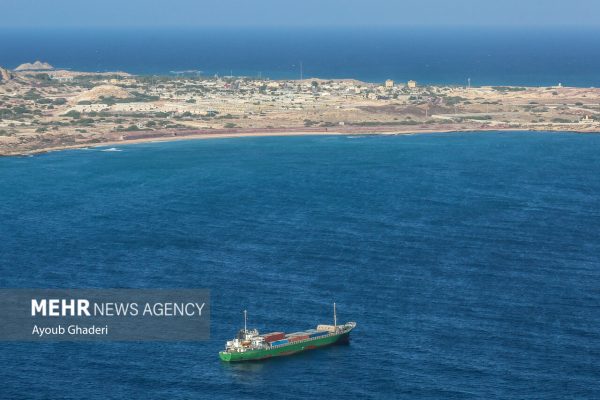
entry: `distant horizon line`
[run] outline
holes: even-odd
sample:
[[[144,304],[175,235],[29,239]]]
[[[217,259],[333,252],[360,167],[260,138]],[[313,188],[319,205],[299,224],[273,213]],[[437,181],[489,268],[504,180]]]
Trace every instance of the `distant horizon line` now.
[[[78,30],[200,30],[216,29],[231,30],[257,29],[262,30],[297,30],[310,29],[333,30],[370,30],[375,31],[412,29],[425,30],[519,30],[561,30],[592,31],[600,31],[600,26],[594,25],[569,24],[551,25],[513,24],[508,25],[494,24],[479,24],[465,25],[439,24],[425,25],[421,24],[389,25],[358,25],[354,24],[328,25],[317,24],[313,25],[243,25],[237,24],[235,25],[119,25],[62,25],[58,26],[52,25],[6,25],[0,26],[0,30],[55,30],[60,31],[77,29]]]

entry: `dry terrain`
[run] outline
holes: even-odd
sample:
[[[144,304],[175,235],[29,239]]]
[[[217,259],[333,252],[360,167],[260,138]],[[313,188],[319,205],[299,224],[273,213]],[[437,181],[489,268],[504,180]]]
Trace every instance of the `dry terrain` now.
[[[251,135],[389,133],[517,129],[525,130],[597,132],[600,128],[600,89],[560,87],[493,87],[419,86],[410,88],[403,84],[376,84],[350,80],[323,80],[317,79],[276,81],[239,77],[171,76],[134,76],[124,73],[88,73],[59,70],[35,71],[28,70],[12,71],[1,69],[0,76],[0,155],[26,154],[64,148],[155,140],[172,140],[184,138]]]

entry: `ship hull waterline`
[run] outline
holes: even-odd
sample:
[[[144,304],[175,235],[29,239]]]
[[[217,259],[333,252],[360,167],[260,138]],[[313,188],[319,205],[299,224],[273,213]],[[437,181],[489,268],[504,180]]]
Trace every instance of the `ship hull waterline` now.
[[[252,350],[244,352],[229,352],[221,351],[219,354],[221,360],[227,362],[237,362],[262,360],[275,357],[286,356],[301,352],[336,344],[348,343],[350,331],[339,334],[324,337],[306,340],[269,349]]]

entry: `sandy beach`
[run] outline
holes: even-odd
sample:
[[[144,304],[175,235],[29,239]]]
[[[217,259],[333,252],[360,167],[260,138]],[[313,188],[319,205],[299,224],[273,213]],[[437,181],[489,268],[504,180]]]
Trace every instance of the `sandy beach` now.
[[[118,72],[97,74],[64,70],[32,71],[4,71],[0,86],[0,156],[11,156],[85,147],[175,140],[271,136],[380,134],[521,130],[582,132],[589,133],[600,131],[600,89],[564,87],[501,87],[421,86],[415,81],[371,83],[348,79],[333,80],[313,79],[276,81],[241,77],[216,78],[176,76],[147,77]]]
[[[239,138],[264,137],[307,136],[338,136],[395,135],[433,134],[438,133],[464,133],[471,132],[475,133],[505,131],[505,132],[516,131],[522,131],[519,129],[487,129],[483,128],[478,130],[450,130],[428,129],[418,129],[399,131],[391,131],[365,130],[364,132],[358,131],[343,131],[339,130],[333,131],[304,131],[298,130],[262,132],[241,132],[235,133],[227,132],[219,133],[189,134],[180,134],[176,136],[170,135],[113,141],[109,141],[98,143],[93,145],[83,144],[70,145],[42,148],[24,152],[20,151],[12,153],[8,153],[0,154],[0,157],[20,156],[40,154],[57,151],[75,149],[127,145],[147,143],[167,142],[189,140],[201,140],[216,139]],[[600,131],[577,131],[573,130],[564,132],[587,134],[593,134],[600,133]]]

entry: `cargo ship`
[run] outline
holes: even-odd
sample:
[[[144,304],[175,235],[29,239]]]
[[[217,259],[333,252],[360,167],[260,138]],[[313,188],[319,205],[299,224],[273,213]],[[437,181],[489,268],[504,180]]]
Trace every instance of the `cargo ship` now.
[[[283,332],[273,332],[261,335],[257,329],[247,329],[247,312],[244,310],[244,329],[240,330],[236,338],[226,342],[225,350],[219,352],[220,359],[226,362],[236,362],[262,360],[274,357],[285,356],[330,345],[349,342],[349,333],[356,327],[356,322],[349,322],[338,326],[334,302],[334,318],[333,325],[319,325],[314,329],[287,334]]]

